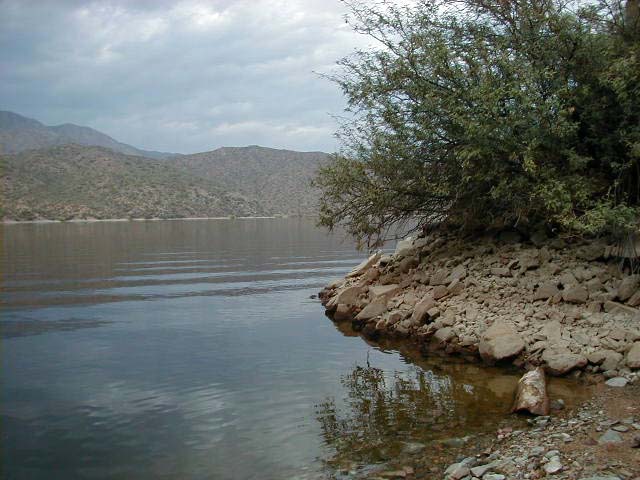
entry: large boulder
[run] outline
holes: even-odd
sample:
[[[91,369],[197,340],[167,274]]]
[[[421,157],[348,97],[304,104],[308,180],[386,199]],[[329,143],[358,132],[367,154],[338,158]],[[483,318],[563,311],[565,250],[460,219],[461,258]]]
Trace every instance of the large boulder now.
[[[582,355],[571,353],[567,351],[559,351],[548,349],[543,352],[542,361],[547,365],[547,370],[550,374],[558,376],[563,375],[577,368],[582,368],[588,364],[587,358]]]
[[[503,322],[496,322],[489,328],[484,333],[479,344],[479,353],[483,360],[488,363],[493,363],[515,357],[523,351],[525,347],[522,337],[518,334],[513,325]]]
[[[382,256],[382,252],[377,252],[366,259],[353,269],[350,273],[346,275],[347,278],[354,277],[364,274],[368,270],[379,261]]]
[[[540,367],[528,372],[519,380],[516,396],[512,412],[527,412],[536,415],[549,415],[549,400],[546,388],[546,381],[544,369]]]

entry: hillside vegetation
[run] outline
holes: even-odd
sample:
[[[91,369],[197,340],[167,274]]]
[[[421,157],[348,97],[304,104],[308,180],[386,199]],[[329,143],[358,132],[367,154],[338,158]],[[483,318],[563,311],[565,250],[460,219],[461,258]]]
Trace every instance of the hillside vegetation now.
[[[95,218],[172,218],[213,216],[310,215],[316,213],[318,194],[309,185],[312,176],[325,154],[295,152],[258,147],[226,148],[202,154],[181,156],[171,160],[158,160],[122,154],[106,148],[76,145],[64,145],[46,149],[30,150],[16,154],[0,156],[3,219],[12,220]]]
[[[318,195],[310,186],[310,181],[318,167],[328,156],[322,152],[300,152],[272,149],[255,146],[247,147],[226,147],[209,152],[182,156],[169,160],[170,164],[208,180],[226,190],[237,192],[245,197],[258,200],[264,212],[296,215],[301,214],[316,214],[318,206]]]

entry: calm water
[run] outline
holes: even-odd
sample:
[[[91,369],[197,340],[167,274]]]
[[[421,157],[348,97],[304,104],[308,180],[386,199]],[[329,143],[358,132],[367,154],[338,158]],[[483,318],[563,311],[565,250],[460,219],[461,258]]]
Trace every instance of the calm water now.
[[[390,461],[407,441],[424,441],[491,430],[506,413],[515,380],[513,376],[461,365],[446,365],[364,342],[348,330],[342,331],[326,318],[318,301],[310,298],[327,282],[349,270],[363,257],[341,236],[329,236],[308,221],[280,220],[188,221],[26,225],[3,226],[1,383],[2,473],[6,479],[108,478],[113,479],[258,479],[313,478],[335,474],[341,465]]]

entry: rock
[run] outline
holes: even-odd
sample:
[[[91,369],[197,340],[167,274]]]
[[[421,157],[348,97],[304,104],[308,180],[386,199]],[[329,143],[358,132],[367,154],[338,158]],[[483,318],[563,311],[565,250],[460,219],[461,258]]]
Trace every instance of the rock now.
[[[553,282],[547,282],[547,283],[540,285],[536,291],[535,291],[533,299],[536,300],[545,300],[551,298],[561,292],[557,287],[557,285]]]
[[[609,370],[613,370],[617,368],[620,362],[623,358],[623,355],[619,353],[612,350],[603,350],[602,352],[605,357],[601,365],[601,368],[606,371]]]
[[[627,354],[626,359],[626,363],[629,368],[636,369],[640,369],[640,342],[635,342],[630,349]]]
[[[501,474],[490,473],[486,473],[482,478],[484,480],[505,480],[506,478],[506,476]]]
[[[437,271],[430,277],[429,284],[433,286],[444,285],[448,284],[448,271],[443,269]]]
[[[496,466],[495,462],[492,462],[487,464],[478,466],[471,468],[471,473],[474,477],[479,478],[483,477],[486,473],[491,471]]]
[[[387,306],[385,300],[375,300],[366,306],[355,318],[357,320],[368,320],[377,317],[381,315],[387,311]]]
[[[619,433],[613,430],[609,429],[603,435],[599,437],[598,442],[600,444],[622,443],[623,439]]]
[[[633,436],[631,447],[634,448],[640,448],[640,434],[637,434]]]
[[[387,285],[381,285],[373,286],[369,288],[369,294],[372,302],[378,300],[386,300],[392,297],[401,290],[399,284],[389,284]]]
[[[597,475],[599,476],[583,477],[579,480],[621,480],[620,477],[614,476],[605,475],[601,476]]]
[[[402,451],[410,455],[414,455],[419,453],[423,451],[426,447],[426,445],[418,442],[406,442],[402,448]]]
[[[543,352],[542,360],[547,366],[547,371],[553,375],[563,375],[577,368],[582,368],[588,364],[587,360],[584,356],[567,352],[561,352],[548,349]]]
[[[575,285],[565,290],[562,293],[562,297],[565,302],[579,304],[586,303],[589,297],[588,290],[584,287],[579,285]]]
[[[490,270],[492,275],[502,277],[509,277],[511,276],[511,272],[509,268],[503,267],[494,267]]]
[[[456,336],[455,335],[453,328],[449,327],[445,327],[439,329],[435,332],[434,337],[439,343],[446,343]]]
[[[461,264],[461,265],[456,266],[451,272],[446,279],[446,283],[448,284],[455,281],[456,280],[463,280],[467,275],[467,270],[465,266]]]
[[[440,312],[438,308],[436,307],[434,307],[430,309],[429,310],[427,313],[430,320],[435,320],[440,316]]]
[[[638,288],[640,285],[640,275],[630,275],[623,278],[619,285],[617,289],[617,298],[621,301],[625,301],[632,297],[638,290]]]
[[[456,279],[451,282],[447,288],[447,292],[452,295],[459,295],[464,289],[464,284],[458,279]]]
[[[444,473],[445,479],[454,480],[460,480],[465,477],[471,472],[468,466],[461,462],[461,463],[452,464],[446,469]]]
[[[414,239],[412,237],[408,237],[405,239],[397,242],[395,251],[393,256],[401,257],[409,254],[413,252],[414,248],[415,248],[413,244]]]
[[[417,303],[415,307],[411,319],[418,324],[422,324],[429,320],[429,316],[428,312],[435,306],[435,301],[431,295],[424,297],[421,301]]]
[[[543,368],[539,367],[534,370],[528,372],[519,380],[517,390],[516,397],[512,412],[528,412],[535,415],[549,415],[549,400],[546,389],[546,380]]]
[[[637,307],[640,306],[640,290],[633,295],[631,297],[627,302],[627,304],[633,307]]]
[[[611,378],[605,382],[606,385],[610,387],[624,387],[627,385],[628,381],[626,378],[622,377],[613,377],[615,378]]]
[[[398,264],[397,268],[400,273],[407,273],[411,268],[415,268],[419,263],[418,257],[412,256],[405,256]]]
[[[479,351],[480,355],[485,362],[491,363],[512,358],[521,353],[525,347],[524,341],[512,325],[502,322],[496,322],[488,329],[484,333],[479,344]]]
[[[554,456],[549,459],[549,460],[543,467],[544,471],[548,474],[554,474],[560,472],[563,468],[563,466],[558,456]]]
[[[353,277],[361,275],[371,268],[375,264],[379,261],[382,256],[382,252],[377,252],[366,259],[353,269],[350,273],[345,276],[348,278]]]
[[[605,312],[615,314],[625,315],[630,316],[636,316],[640,311],[637,309],[617,302],[611,301],[606,301],[604,304],[604,308]]]
[[[439,285],[435,287],[431,293],[434,299],[438,300],[444,297],[449,293],[447,289],[444,285]]]
[[[350,306],[345,304],[338,304],[337,308],[333,315],[333,319],[336,321],[345,321],[353,319],[353,317]]]
[[[349,305],[353,305],[357,302],[359,294],[362,292],[362,288],[357,286],[353,286],[342,289],[338,292],[335,298],[336,305],[343,304]]]

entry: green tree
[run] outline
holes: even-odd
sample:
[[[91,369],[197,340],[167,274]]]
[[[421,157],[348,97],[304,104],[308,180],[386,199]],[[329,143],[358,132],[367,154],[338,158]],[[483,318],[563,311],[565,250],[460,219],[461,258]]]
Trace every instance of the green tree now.
[[[468,229],[513,226],[530,229],[541,225],[567,232],[590,235],[635,228],[640,200],[640,123],[640,49],[637,0],[624,5],[620,2],[567,2],[559,0],[422,0],[413,9],[384,2],[371,7],[364,3],[349,3],[353,29],[374,39],[378,47],[360,51],[340,61],[340,73],[333,77],[344,92],[354,119],[343,124],[338,135],[343,147],[317,175],[314,183],[322,190],[320,223],[330,228],[342,223],[352,235],[371,246],[380,242],[398,225],[409,224],[415,229],[436,223]]]

